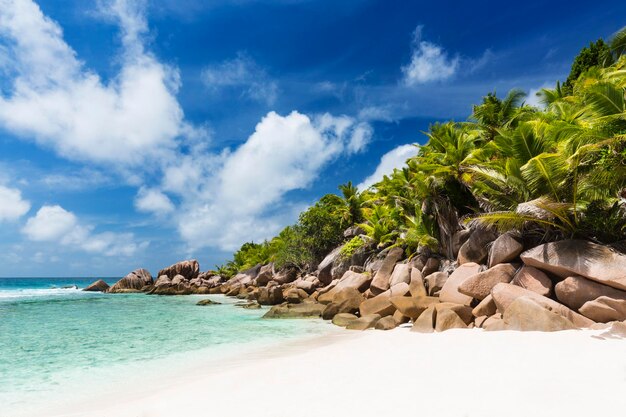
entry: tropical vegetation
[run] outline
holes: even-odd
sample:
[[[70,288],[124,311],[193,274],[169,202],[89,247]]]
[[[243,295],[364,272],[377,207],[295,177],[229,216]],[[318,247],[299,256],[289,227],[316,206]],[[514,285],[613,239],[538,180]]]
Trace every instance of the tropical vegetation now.
[[[275,238],[260,244],[246,243],[220,271],[227,276],[260,263],[275,262],[278,267],[291,266],[304,270],[312,268],[331,250],[344,242],[343,230],[357,224],[379,247],[402,246],[410,256],[427,251],[453,259],[454,236],[459,230],[472,225],[492,226],[502,230],[516,230],[530,238],[546,241],[568,238],[580,238],[602,243],[618,245],[626,240],[626,27],[607,42],[600,40],[581,50],[566,81],[539,93],[543,106],[536,107],[526,104],[524,92],[515,89],[502,98],[491,92],[474,108],[467,122],[434,123],[426,133],[427,143],[416,147],[416,155],[368,190],[359,190],[350,183],[340,186],[341,195],[327,195],[300,215],[297,224],[287,227]],[[346,253],[353,251],[358,242],[352,239],[347,246]]]

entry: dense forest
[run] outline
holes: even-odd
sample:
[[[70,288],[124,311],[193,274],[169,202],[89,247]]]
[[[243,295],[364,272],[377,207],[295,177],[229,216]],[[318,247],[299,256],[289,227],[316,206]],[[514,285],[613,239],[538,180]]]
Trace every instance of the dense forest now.
[[[452,259],[452,240],[455,233],[473,223],[496,227],[500,230],[518,230],[524,238],[544,242],[574,237],[612,245],[623,251],[626,233],[626,27],[607,41],[599,40],[582,49],[574,61],[568,78],[553,89],[543,89],[539,94],[543,106],[539,108],[525,104],[525,92],[513,89],[503,99],[490,92],[473,109],[468,121],[432,124],[427,133],[428,143],[416,147],[416,155],[408,160],[402,169],[398,169],[367,190],[359,190],[350,183],[339,186],[340,194],[326,195],[300,215],[297,223],[284,229],[273,239],[260,243],[246,243],[234,255],[232,260],[217,268],[224,278],[258,264],[273,262],[276,267],[293,267],[303,271],[315,268],[328,252],[343,243],[342,254],[348,256],[364,242],[358,237],[345,241],[344,230],[353,226],[361,228],[379,247],[401,246],[409,258],[419,253],[437,254]]]

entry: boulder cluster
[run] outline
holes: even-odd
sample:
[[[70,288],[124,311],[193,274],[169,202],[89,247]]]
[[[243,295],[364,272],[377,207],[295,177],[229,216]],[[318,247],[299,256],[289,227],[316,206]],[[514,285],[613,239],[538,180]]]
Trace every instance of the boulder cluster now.
[[[415,332],[438,332],[450,329],[478,327],[491,330],[553,331],[592,327],[602,323],[626,320],[626,256],[609,247],[582,240],[564,240],[527,248],[519,236],[511,232],[498,235],[494,231],[476,228],[463,230],[454,237],[455,260],[435,256],[419,255],[406,260],[404,250],[399,247],[377,248],[367,236],[361,234],[364,244],[348,257],[339,246],[321,262],[315,271],[308,273],[288,268],[278,269],[272,264],[258,265],[227,280],[210,272],[200,273],[198,262],[194,260],[180,262],[160,271],[156,282],[144,268],[134,271],[107,289],[102,282],[94,283],[91,289],[113,293],[126,292],[142,292],[159,295],[202,294],[224,294],[246,300],[242,305],[248,308],[270,305],[266,318],[303,318],[320,317],[336,325],[355,330],[376,329],[387,330],[409,322]]]

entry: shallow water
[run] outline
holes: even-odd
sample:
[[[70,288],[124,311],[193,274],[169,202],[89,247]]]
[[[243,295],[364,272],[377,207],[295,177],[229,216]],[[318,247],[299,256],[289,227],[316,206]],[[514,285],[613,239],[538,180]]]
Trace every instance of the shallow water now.
[[[81,390],[90,390],[150,375],[158,379],[164,362],[175,366],[189,366],[200,359],[224,356],[255,347],[268,346],[290,340],[324,334],[332,331],[331,327],[319,320],[264,320],[260,318],[266,310],[245,310],[231,305],[237,301],[220,296],[150,296],[142,294],[107,294],[82,292],[78,289],[64,287],[75,285],[82,289],[94,279],[22,279],[0,278],[0,411],[25,409],[37,402],[42,403],[53,397]],[[195,306],[196,301],[203,298],[211,298],[223,305]]]

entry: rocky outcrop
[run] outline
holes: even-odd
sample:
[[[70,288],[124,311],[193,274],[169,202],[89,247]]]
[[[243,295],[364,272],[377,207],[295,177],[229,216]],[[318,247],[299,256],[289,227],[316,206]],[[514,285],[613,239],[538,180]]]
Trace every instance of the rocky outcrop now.
[[[153,279],[149,271],[145,269],[137,269],[118,281],[106,291],[110,293],[116,293],[139,292],[146,291],[153,285]]]
[[[505,329],[509,330],[528,331],[540,331],[547,332],[576,329],[576,327],[573,323],[563,316],[548,309],[538,303],[530,297],[523,296],[516,299],[510,304],[503,314],[503,318]]]
[[[476,317],[486,316],[487,317],[494,315],[497,311],[497,308],[492,296],[490,294],[482,300],[472,311],[472,315]]]
[[[358,319],[357,315],[346,313],[340,313],[335,315],[332,319],[332,323],[337,326],[344,327],[348,326],[350,324]]]
[[[521,258],[526,265],[533,266],[542,270],[550,272],[560,277],[564,278],[575,275],[579,275],[600,283],[617,289],[626,290],[626,255],[616,252],[609,247],[582,240],[565,240],[544,244],[522,253]]]
[[[261,286],[265,286],[273,279],[274,271],[274,267],[273,263],[269,263],[269,264],[261,266],[257,275],[255,279],[256,285]]]
[[[416,297],[424,297],[428,295],[424,283],[424,279],[422,274],[418,268],[412,267],[410,274],[410,278],[409,289],[411,296]]]
[[[355,313],[359,311],[359,307],[363,300],[363,296],[357,289],[351,288],[344,288],[335,293],[331,303],[326,306],[322,313],[322,318],[328,320],[333,318],[336,314],[345,313]]]
[[[626,291],[619,290],[587,279],[579,276],[569,277],[555,285],[555,291],[557,299],[564,304],[575,310],[580,309],[586,303],[603,296],[618,300],[626,300]]]
[[[520,238],[512,233],[505,233],[497,238],[493,243],[490,250],[488,264],[490,268],[498,264],[507,263],[516,259],[523,251],[523,245],[520,240]]]
[[[321,317],[324,306],[318,303],[310,302],[303,302],[305,303],[293,304],[287,303],[273,306],[262,318],[270,318],[274,319],[279,318],[317,318]]]
[[[329,253],[322,261],[318,266],[317,271],[317,275],[319,280],[322,284],[326,285],[330,284],[333,279],[332,276],[332,268],[334,263],[340,260],[341,254],[342,245]]]
[[[439,294],[439,297],[442,302],[449,302],[461,304],[469,306],[472,301],[472,297],[460,292],[459,293],[460,287],[465,281],[479,273],[482,269],[482,267],[475,263],[469,262],[460,266],[447,278]]]
[[[282,289],[278,286],[274,285],[275,286],[264,287],[260,288],[258,294],[257,298],[257,302],[262,305],[276,305],[282,303],[284,300]]]
[[[364,316],[372,314],[378,314],[382,317],[393,314],[396,310],[396,308],[391,302],[391,298],[395,296],[405,296],[409,291],[409,285],[405,283],[399,283],[392,287],[388,290],[372,298],[365,300],[360,306],[360,312],[361,316]]]
[[[435,331],[440,332],[452,329],[464,329],[468,327],[463,321],[453,310],[449,309],[443,309],[437,311],[436,315],[435,326]]]
[[[413,320],[415,320],[429,307],[439,303],[439,299],[436,297],[419,297],[397,296],[390,297],[391,304],[403,315]]]
[[[478,273],[467,278],[459,285],[458,290],[460,293],[475,299],[482,300],[489,295],[493,287],[499,283],[507,283],[511,282],[517,269],[511,264],[499,264],[485,271]]]
[[[214,301],[210,299],[204,299],[197,302],[196,305],[200,306],[213,305],[220,305],[221,303]]]
[[[351,330],[364,330],[375,327],[376,323],[382,318],[379,314],[369,314],[361,317],[349,323],[346,327],[346,329]]]
[[[615,299],[605,296],[601,296],[594,300],[586,302],[579,310],[581,314],[597,322],[606,323],[613,321],[621,321],[626,320],[626,299]]]
[[[426,276],[424,280],[428,287],[428,295],[433,296],[438,296],[448,278],[448,272],[434,272],[427,276]]]
[[[566,318],[576,326],[582,328],[590,327],[595,322],[571,310],[567,307],[553,300],[517,286],[510,284],[500,283],[493,288],[491,293],[495,303],[499,312],[504,313],[507,309],[516,299],[524,296],[534,301],[543,307]]]
[[[397,324],[395,320],[392,316],[387,316],[382,318],[375,324],[374,328],[377,330],[391,330],[397,327]]]
[[[364,273],[358,273],[350,271],[347,271],[335,285],[330,289],[319,296],[317,301],[328,304],[332,302],[335,295],[340,291],[346,288],[350,288],[355,289],[361,292],[365,291],[369,286],[372,281],[371,275]]]
[[[163,275],[173,279],[177,275],[182,275],[185,279],[190,280],[198,277],[200,269],[199,264],[197,260],[186,260],[174,264],[170,266],[159,271],[157,275],[159,277]]]
[[[411,331],[415,332],[424,333],[430,333],[434,332],[435,327],[436,311],[433,305],[422,312],[422,313],[417,320],[415,320],[413,325]]]
[[[109,289],[109,285],[103,280],[99,279],[83,289],[83,291],[94,292],[105,292]]]
[[[403,282],[409,284],[411,281],[411,267],[407,264],[397,264],[394,268],[393,272],[389,280],[389,284],[391,287],[399,283]]]
[[[375,295],[382,293],[390,288],[390,279],[396,264],[398,262],[402,259],[404,252],[402,248],[398,247],[393,247],[387,254],[380,268],[377,272],[373,279],[369,290]]]
[[[534,292],[540,295],[548,297],[552,292],[553,284],[551,279],[542,271],[536,268],[528,266],[523,266],[517,273],[511,283]]]
[[[484,263],[487,259],[489,253],[488,248],[488,244],[492,242],[497,238],[497,234],[493,231],[489,229],[480,228],[471,229],[471,234],[467,241],[460,247],[457,258],[457,261],[459,265],[466,263],[473,262],[479,264]]]

